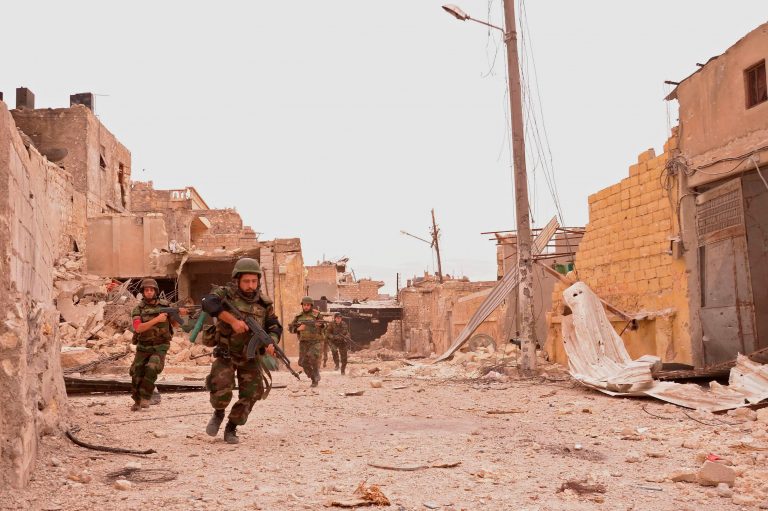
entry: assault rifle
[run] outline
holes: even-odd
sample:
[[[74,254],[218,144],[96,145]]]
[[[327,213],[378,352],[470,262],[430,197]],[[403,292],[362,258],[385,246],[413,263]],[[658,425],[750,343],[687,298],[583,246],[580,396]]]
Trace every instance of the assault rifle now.
[[[192,311],[200,307],[199,306],[192,306],[174,307],[162,307],[158,309],[161,313],[166,313],[172,322],[176,323],[182,326],[182,330],[187,331],[185,327],[185,322],[182,318],[180,314],[179,309],[187,309],[189,317],[193,315]]]
[[[252,334],[246,349],[246,356],[249,361],[255,359],[257,349],[273,344],[275,356],[285,365],[288,370],[295,378],[300,379],[299,374],[294,371],[290,364],[290,361],[284,352],[274,340],[253,317],[247,316],[243,314],[229,303],[226,299],[214,294],[210,294],[202,297],[202,307],[203,311],[211,316],[216,317],[223,311],[229,312],[237,319],[245,322]]]

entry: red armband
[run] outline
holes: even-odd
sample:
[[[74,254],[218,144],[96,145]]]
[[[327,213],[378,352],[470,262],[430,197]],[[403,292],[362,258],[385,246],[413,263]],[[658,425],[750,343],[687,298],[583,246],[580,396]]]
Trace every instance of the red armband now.
[[[137,317],[133,319],[133,327],[135,332],[136,330],[141,323],[142,323],[141,318]]]

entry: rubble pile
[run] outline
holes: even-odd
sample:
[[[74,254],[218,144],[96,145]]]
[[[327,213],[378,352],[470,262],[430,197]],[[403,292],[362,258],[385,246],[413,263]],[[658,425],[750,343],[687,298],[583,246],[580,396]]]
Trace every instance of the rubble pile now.
[[[454,354],[450,360],[442,363],[434,363],[433,356],[421,363],[404,362],[404,366],[392,371],[391,376],[407,378],[432,379],[481,379],[502,381],[519,376],[518,364],[521,356],[519,348],[513,344],[507,344],[503,350],[497,350],[492,346],[481,346],[472,351],[460,351]],[[539,374],[546,378],[567,379],[567,371],[559,365],[548,362],[543,352],[537,352]]]
[[[59,329],[62,346],[62,367],[66,370],[106,357],[128,352],[133,333],[126,327],[130,322],[130,310],[137,301],[128,291],[126,286],[118,286],[111,291],[107,291],[114,285],[111,280],[85,273],[83,266],[83,253],[73,252],[58,260],[54,273],[54,286],[57,291],[56,304],[61,316]]]
[[[764,408],[756,411],[746,408],[730,410],[726,416],[700,410],[692,413],[688,416],[696,421],[686,424],[682,432],[680,448],[696,451],[691,456],[691,466],[668,474],[665,479],[683,485],[696,485],[709,488],[706,492],[709,497],[729,498],[734,505],[763,508],[768,501],[768,421],[768,409]],[[707,429],[701,428],[696,422],[711,426]],[[675,407],[666,405],[672,411]]]
[[[57,292],[56,304],[61,316],[59,329],[62,346],[61,359],[62,367],[67,373],[100,360],[114,360],[116,356],[135,351],[131,326],[131,311],[138,303],[138,299],[131,293],[131,280],[121,284],[110,279],[87,274],[84,268],[83,253],[73,252],[57,261],[54,285]],[[187,365],[205,365],[210,363],[210,357],[191,358],[208,352],[203,346],[190,343],[184,334],[180,332],[172,340],[167,363]]]

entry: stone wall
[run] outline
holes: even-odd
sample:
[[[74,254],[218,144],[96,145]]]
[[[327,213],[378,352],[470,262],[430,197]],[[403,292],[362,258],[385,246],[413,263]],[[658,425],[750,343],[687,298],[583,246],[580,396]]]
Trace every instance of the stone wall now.
[[[486,292],[494,287],[497,282],[471,282],[460,280],[450,280],[440,284],[435,281],[429,281],[410,286],[401,290],[399,298],[403,308],[403,340],[406,350],[413,353],[427,355],[432,352],[439,354],[447,349],[466,324],[484,298]],[[504,325],[505,309],[495,311],[481,325],[476,333],[486,333],[495,339],[497,344],[501,342],[504,334]]]
[[[378,291],[384,284],[384,282],[367,279],[361,279],[353,283],[340,283],[338,287],[339,297],[340,300],[349,301],[354,301],[375,300],[380,296]]]
[[[338,270],[335,264],[321,264],[306,267],[306,274],[307,294],[315,299],[319,299],[324,296],[330,300],[339,300]]]
[[[168,238],[189,249],[204,250],[230,250],[238,248],[248,249],[258,247],[258,235],[251,227],[243,225],[242,219],[235,209],[208,209],[192,188],[176,190],[155,190],[151,182],[132,182],[130,193],[134,212],[153,213],[161,213],[165,219]]]
[[[67,403],[59,359],[58,314],[53,305],[53,270],[55,261],[69,249],[71,241],[66,232],[76,215],[75,208],[84,204],[83,193],[76,199],[75,182],[69,172],[50,162],[21,136],[4,102],[0,101],[0,308],[5,314],[0,327],[0,400],[2,407],[0,418],[0,487],[23,487],[28,481],[34,465],[40,435],[53,433],[58,429]]]
[[[89,217],[130,210],[130,196],[131,154],[86,106],[74,104],[71,108],[47,109],[15,109],[12,113],[17,126],[30,137],[41,153],[70,172],[74,179],[75,190],[83,194],[87,202],[87,213]]]
[[[630,354],[634,357],[650,354],[659,356],[666,362],[692,363],[687,297],[688,289],[684,260],[672,258],[670,238],[678,233],[675,191],[664,190],[661,177],[669,152],[677,147],[677,138],[673,135],[665,146],[665,153],[659,156],[651,149],[640,154],[637,163],[629,168],[629,176],[589,197],[589,223],[576,255],[575,265],[576,277],[587,284],[602,298],[628,314],[647,313],[648,319],[639,322],[637,330],[626,329],[622,336]],[[557,362],[566,363],[560,332],[560,319],[565,311],[562,295],[565,285],[557,284],[553,292],[552,310],[548,315],[547,351]],[[615,316],[609,316],[619,332],[627,323]]]

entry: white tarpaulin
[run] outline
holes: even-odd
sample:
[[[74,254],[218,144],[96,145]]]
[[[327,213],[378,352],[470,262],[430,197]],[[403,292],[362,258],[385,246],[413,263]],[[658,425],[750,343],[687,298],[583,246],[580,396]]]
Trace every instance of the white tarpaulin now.
[[[731,370],[728,387],[712,381],[708,390],[696,384],[681,384],[654,380],[651,373],[660,366],[660,358],[648,355],[633,361],[629,355],[622,340],[611,324],[600,300],[584,282],[578,282],[563,291],[564,300],[574,314],[563,317],[562,326],[563,343],[569,360],[570,374],[583,384],[610,395],[635,396],[646,395],[688,408],[720,411],[757,403],[768,398],[768,366],[756,363],[741,355],[737,359],[736,366]]]

